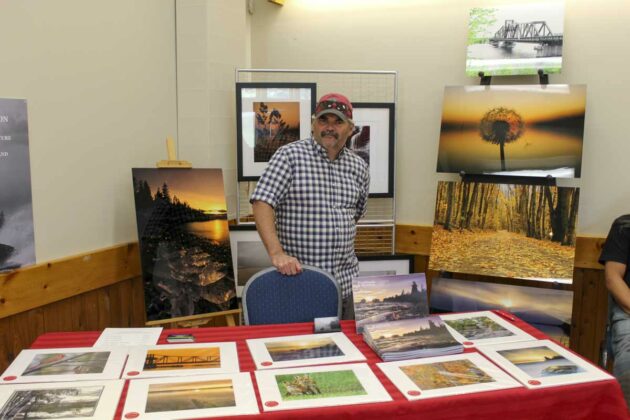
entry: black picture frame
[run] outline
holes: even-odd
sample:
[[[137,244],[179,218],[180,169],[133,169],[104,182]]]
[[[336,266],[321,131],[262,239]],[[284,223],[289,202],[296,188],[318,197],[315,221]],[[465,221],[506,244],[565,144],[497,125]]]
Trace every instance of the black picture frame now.
[[[348,141],[347,146],[365,160],[370,167],[370,198],[391,198],[394,194],[395,132],[395,103],[353,102],[353,118],[355,125],[355,133]],[[361,136],[369,138],[367,146],[361,140]],[[365,131],[365,126],[369,127],[369,131]],[[357,128],[363,129],[357,132]]]
[[[296,140],[309,137],[311,132],[311,117],[314,111],[316,103],[316,83],[238,82],[236,86],[237,151],[238,163],[238,181],[257,181],[266,167],[269,159],[273,153],[278,147]],[[282,118],[283,113],[289,119],[288,123]],[[279,109],[274,106],[284,105],[285,109]],[[268,112],[269,104],[273,104],[272,110]],[[258,103],[258,111],[253,110]],[[273,138],[264,140],[273,134]]]
[[[388,271],[387,269],[392,267],[387,262],[395,262],[398,267],[392,275],[402,275],[414,273],[414,254],[385,254],[383,255],[368,255],[358,256],[360,274],[364,270],[368,269],[372,271],[375,267],[379,273],[374,275],[387,275],[380,272],[383,271]],[[378,263],[382,264],[382,269],[379,270]],[[403,265],[406,260],[407,265]]]

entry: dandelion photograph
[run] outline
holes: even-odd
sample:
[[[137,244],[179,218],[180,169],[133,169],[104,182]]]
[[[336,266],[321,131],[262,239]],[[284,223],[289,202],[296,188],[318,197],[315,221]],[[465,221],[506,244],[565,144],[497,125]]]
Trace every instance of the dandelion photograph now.
[[[255,131],[254,162],[268,162],[277,149],[282,146],[297,140],[300,138],[300,102],[252,102],[255,119]]]
[[[430,270],[483,275],[570,283],[572,279],[575,253],[576,230],[579,196],[579,189],[566,187],[482,183],[476,182],[447,182],[439,181],[429,263]]]
[[[294,374],[276,375],[276,381],[282,397],[283,401],[327,398],[338,397],[362,395],[368,395],[353,370],[338,370],[336,371],[310,372]]]
[[[445,88],[438,156],[437,171],[474,174],[490,174],[544,177],[550,175],[557,178],[581,178],[584,124],[586,104],[586,85],[500,85],[496,86],[450,86]]]
[[[168,349],[164,348],[156,349],[151,349],[147,351],[144,363],[143,370],[175,370],[198,369],[217,368],[221,367],[220,347],[207,347],[205,348],[188,348]]]
[[[535,75],[540,68],[546,73],[560,73],[562,65],[562,52],[564,37],[564,5],[562,1],[548,0],[544,2],[506,5],[491,7],[477,7],[470,9],[468,27],[468,41],[466,67],[467,76],[477,76],[481,70],[486,75]]]
[[[153,320],[228,310],[236,306],[236,293],[228,226],[225,196],[221,169],[175,169],[135,168],[132,170],[138,232],[145,293],[145,303],[148,320]]]

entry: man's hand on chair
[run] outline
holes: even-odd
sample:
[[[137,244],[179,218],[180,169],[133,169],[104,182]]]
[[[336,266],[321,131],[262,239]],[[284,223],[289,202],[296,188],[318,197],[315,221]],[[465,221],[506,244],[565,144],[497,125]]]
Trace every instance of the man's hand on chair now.
[[[284,253],[280,253],[271,257],[272,264],[277,268],[279,272],[285,275],[295,275],[301,273],[302,269],[300,262],[294,257],[288,255]]]

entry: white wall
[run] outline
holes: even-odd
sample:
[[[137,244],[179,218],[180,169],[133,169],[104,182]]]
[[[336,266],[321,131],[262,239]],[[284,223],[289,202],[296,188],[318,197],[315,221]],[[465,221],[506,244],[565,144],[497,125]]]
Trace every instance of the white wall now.
[[[155,162],[166,157],[164,141],[167,135],[176,135],[174,0],[1,0],[0,8],[0,97],[26,98],[28,102],[31,165],[37,261],[43,261],[72,255],[137,239],[131,177],[131,167],[155,167]]]
[[[256,11],[252,18],[251,34],[252,68],[387,70],[399,71],[399,95],[397,113],[396,209],[398,223],[429,225],[433,222],[435,192],[438,179],[454,179],[435,172],[444,85],[477,85],[479,80],[465,76],[468,8],[472,7],[519,3],[532,1],[412,0],[287,0],[281,8],[264,0],[256,0]],[[550,76],[550,83],[587,84],[587,107],[582,178],[578,180],[559,180],[559,185],[582,187],[578,231],[580,235],[605,235],[612,220],[618,215],[630,212],[630,184],[627,180],[627,169],[630,152],[630,136],[625,124],[630,95],[630,48],[630,3],[626,0],[565,0],[565,34],[563,74]],[[510,77],[499,80],[495,77],[492,83],[537,84],[536,77]]]
[[[235,69],[249,66],[249,22],[245,0],[177,0],[177,64],[179,140],[179,158],[192,162],[193,167],[222,168],[228,209],[230,218],[236,218],[236,139],[235,98]]]

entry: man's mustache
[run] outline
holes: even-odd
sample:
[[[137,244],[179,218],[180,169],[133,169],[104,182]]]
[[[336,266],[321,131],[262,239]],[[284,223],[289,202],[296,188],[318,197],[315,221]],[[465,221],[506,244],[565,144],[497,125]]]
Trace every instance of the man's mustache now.
[[[328,130],[330,131],[322,131],[320,134],[321,137],[327,136],[331,136],[335,138],[335,139],[339,139],[339,135],[336,132],[332,131]]]

